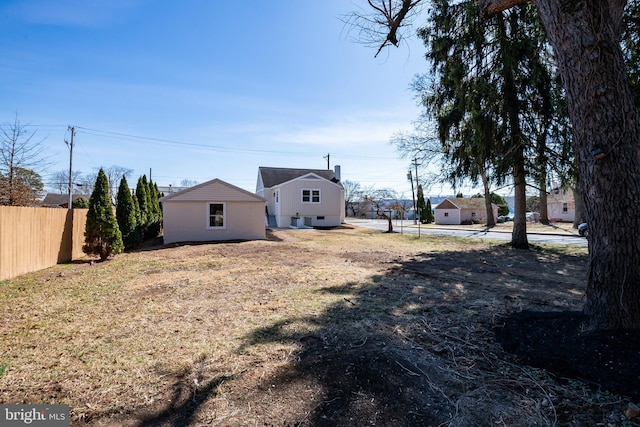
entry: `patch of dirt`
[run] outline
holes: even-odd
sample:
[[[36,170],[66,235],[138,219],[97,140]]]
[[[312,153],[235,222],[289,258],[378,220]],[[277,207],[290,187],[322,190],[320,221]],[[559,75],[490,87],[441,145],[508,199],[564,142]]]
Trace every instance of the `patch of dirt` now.
[[[541,246],[523,252],[504,244],[462,241],[443,237],[375,233],[357,228],[332,230],[273,230],[265,241],[150,247],[85,269],[61,267],[0,285],[0,301],[12,301],[0,315],[0,364],[8,367],[0,379],[0,403],[65,403],[71,406],[73,426],[372,426],[639,426],[637,419],[624,419],[626,405],[640,399],[637,389],[640,336],[632,334],[585,334],[581,315],[587,259],[586,250]]]

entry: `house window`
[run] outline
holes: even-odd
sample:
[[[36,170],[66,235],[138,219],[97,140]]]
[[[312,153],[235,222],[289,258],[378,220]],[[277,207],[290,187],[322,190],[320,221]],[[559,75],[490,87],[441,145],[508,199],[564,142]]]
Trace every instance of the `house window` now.
[[[449,213],[448,212],[444,212],[444,216],[447,217],[449,216]]]
[[[320,203],[320,190],[318,189],[303,189],[302,192],[302,203]]]
[[[562,211],[563,213],[567,213],[568,211],[568,205],[567,203],[563,203],[562,206]]]
[[[208,228],[225,228],[226,224],[225,209],[225,203],[208,203]]]

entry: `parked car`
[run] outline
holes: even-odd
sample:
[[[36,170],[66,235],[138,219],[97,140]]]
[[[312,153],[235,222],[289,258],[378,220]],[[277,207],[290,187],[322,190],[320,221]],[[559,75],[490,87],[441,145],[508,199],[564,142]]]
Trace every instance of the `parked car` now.
[[[579,235],[584,237],[588,237],[588,232],[589,232],[587,223],[581,223],[578,227],[578,231]]]
[[[526,220],[530,222],[536,222],[538,221],[540,217],[540,213],[536,212],[526,212],[525,217],[526,215]]]

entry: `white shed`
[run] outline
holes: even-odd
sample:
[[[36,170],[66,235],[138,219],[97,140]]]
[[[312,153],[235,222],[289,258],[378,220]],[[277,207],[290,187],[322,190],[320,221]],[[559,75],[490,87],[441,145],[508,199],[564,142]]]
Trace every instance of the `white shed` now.
[[[486,222],[487,216],[487,212],[484,198],[449,198],[444,200],[434,208],[435,216],[435,224],[450,225],[455,225],[477,223],[481,223]],[[497,218],[498,207],[492,203],[493,217]]]
[[[166,196],[160,199],[163,210],[164,243],[199,241],[246,240],[266,239],[266,233],[264,224],[265,212],[265,199],[247,191],[218,179],[209,181]]]

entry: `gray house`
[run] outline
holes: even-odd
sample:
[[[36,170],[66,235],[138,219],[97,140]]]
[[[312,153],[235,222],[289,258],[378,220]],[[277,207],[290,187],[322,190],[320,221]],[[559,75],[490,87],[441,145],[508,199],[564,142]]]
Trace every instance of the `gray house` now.
[[[345,202],[344,188],[340,180],[340,166],[336,166],[334,170],[300,169],[265,167],[259,167],[256,189],[256,194],[266,200],[266,215],[268,227],[293,227],[297,228],[310,227],[337,226],[344,222]]]

